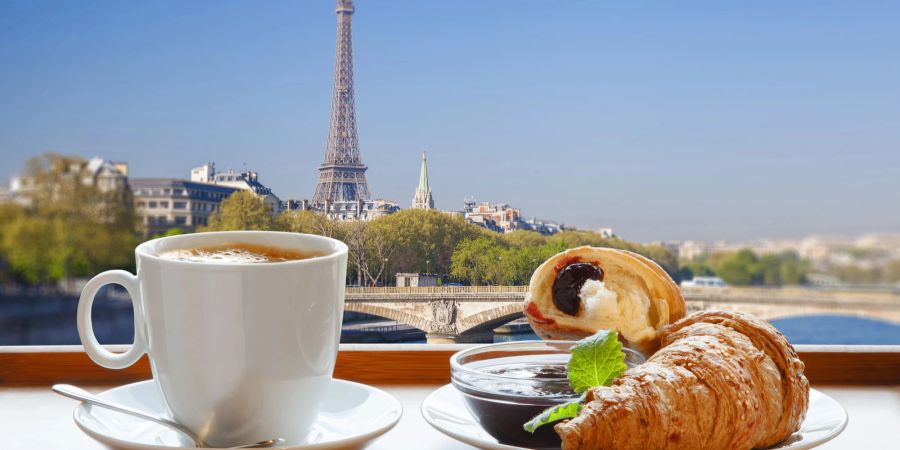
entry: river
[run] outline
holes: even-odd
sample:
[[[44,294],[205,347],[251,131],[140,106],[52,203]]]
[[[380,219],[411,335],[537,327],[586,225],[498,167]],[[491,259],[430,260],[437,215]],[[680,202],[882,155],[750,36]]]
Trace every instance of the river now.
[[[900,345],[900,325],[885,321],[841,315],[812,315],[784,318],[770,321],[774,326],[787,337],[792,344],[847,345]],[[538,339],[537,335],[532,332],[506,335],[495,334],[494,342],[520,341]]]
[[[78,298],[73,296],[24,296],[0,297],[0,346],[19,345],[80,345],[75,323],[75,314]],[[900,324],[878,320],[848,316],[817,315],[791,317],[773,320],[773,324],[795,344],[895,345],[900,345]],[[117,344],[130,343],[133,338],[133,321],[131,303],[123,293],[110,292],[104,289],[98,296],[92,313],[96,335],[102,344]],[[367,336],[365,340],[357,339],[352,335],[360,329],[348,320],[346,342],[395,342],[425,342],[423,333],[401,327],[399,331],[390,330],[380,338],[377,333]],[[509,334],[494,334],[494,342],[538,339],[532,332]]]

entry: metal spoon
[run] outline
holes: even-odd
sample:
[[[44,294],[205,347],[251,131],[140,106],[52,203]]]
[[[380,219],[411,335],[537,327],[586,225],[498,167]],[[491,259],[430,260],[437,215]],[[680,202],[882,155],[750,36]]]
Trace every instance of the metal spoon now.
[[[178,431],[191,439],[196,447],[200,448],[209,447],[203,440],[198,437],[185,427],[167,418],[133,408],[98,397],[76,386],[65,384],[56,384],[51,389],[58,394],[90,404],[102,407],[148,420]],[[249,448],[267,448],[284,442],[283,438],[274,438],[254,443],[230,448],[238,449]]]

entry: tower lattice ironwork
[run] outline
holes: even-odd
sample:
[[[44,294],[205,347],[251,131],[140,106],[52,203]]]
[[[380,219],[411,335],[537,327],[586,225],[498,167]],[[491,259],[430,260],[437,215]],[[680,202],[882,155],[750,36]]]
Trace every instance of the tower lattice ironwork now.
[[[353,0],[337,0],[337,42],[336,46],[332,109],[328,139],[324,162],[319,168],[319,176],[312,204],[321,207],[327,202],[369,200],[370,196],[365,172],[368,167],[361,162],[356,122],[353,74],[351,18],[354,11]]]

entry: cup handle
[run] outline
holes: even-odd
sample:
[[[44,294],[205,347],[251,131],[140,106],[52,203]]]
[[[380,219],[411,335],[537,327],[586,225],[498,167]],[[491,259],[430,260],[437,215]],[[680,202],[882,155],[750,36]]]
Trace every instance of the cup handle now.
[[[77,312],[77,329],[84,348],[89,357],[96,363],[101,366],[112,369],[122,369],[134,364],[147,350],[146,338],[144,332],[144,324],[141,306],[141,295],[138,277],[124,270],[111,270],[99,274],[87,282],[80,296]],[[91,311],[95,296],[98,290],[106,284],[118,284],[124,287],[129,294],[132,302],[134,315],[134,341],[132,345],[125,353],[112,353],[101,346],[97,340],[92,325]]]

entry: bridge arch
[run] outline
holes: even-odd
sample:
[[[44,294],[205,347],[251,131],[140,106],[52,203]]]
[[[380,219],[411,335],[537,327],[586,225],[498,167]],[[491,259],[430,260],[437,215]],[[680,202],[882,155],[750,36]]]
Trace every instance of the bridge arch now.
[[[381,317],[425,331],[431,330],[431,321],[416,315],[407,312],[400,309],[368,303],[353,303],[349,302],[345,304],[345,311],[359,312]]]
[[[522,303],[516,303],[506,303],[494,308],[488,309],[472,315],[461,318],[457,321],[457,332],[460,334],[469,334],[485,332],[516,319],[523,317]]]

